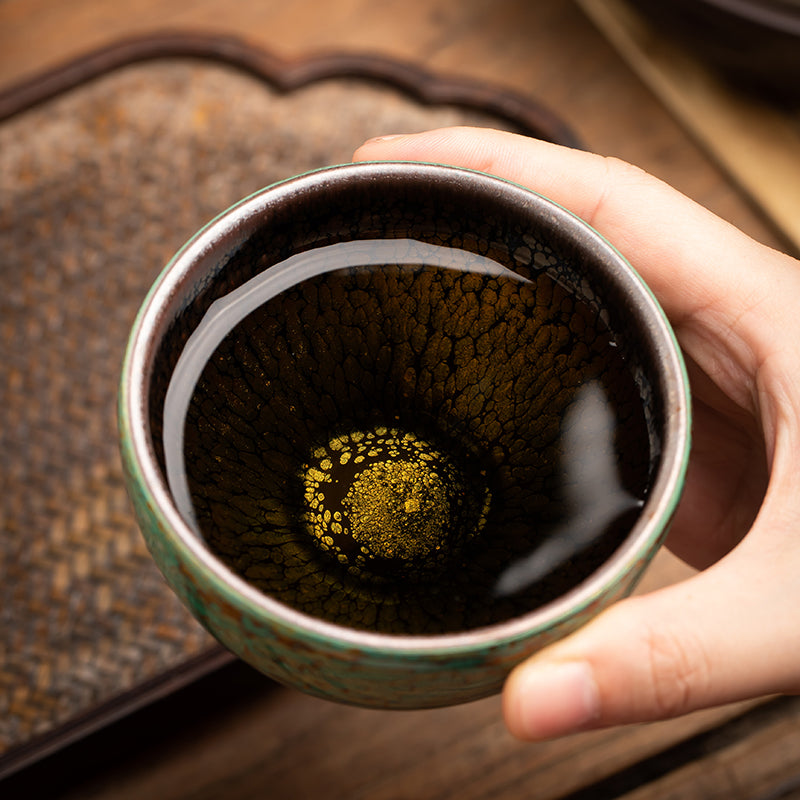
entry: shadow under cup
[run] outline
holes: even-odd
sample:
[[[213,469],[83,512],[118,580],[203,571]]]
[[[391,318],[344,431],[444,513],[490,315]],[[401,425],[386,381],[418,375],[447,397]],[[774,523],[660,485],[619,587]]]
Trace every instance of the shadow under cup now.
[[[120,391],[123,452],[132,496],[147,543],[168,581],[210,631],[241,657],[277,679],[324,697],[386,707],[421,707],[474,699],[497,690],[513,663],[573,629],[631,589],[662,539],[680,493],[688,450],[688,396],[680,354],[661,311],[640,279],[599,235],[558,206],[520,187],[482,174],[433,165],[359,164],[310,173],[254,195],[213,221],[176,256],[148,296],[132,334]]]

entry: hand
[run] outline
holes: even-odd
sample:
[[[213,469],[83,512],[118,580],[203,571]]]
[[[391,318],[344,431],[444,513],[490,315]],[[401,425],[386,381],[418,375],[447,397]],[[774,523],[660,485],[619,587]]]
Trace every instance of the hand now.
[[[693,396],[694,440],[685,493],[666,544],[680,557],[701,570],[690,579],[658,591],[619,602],[582,629],[524,662],[509,677],[504,692],[504,714],[511,732],[531,741],[614,724],[662,719],[717,704],[775,693],[800,693],[800,263],[753,240],[650,175],[623,162],[496,131],[456,128],[368,141],[356,152],[356,160],[414,160],[446,163],[480,170],[521,183],[560,203],[592,225],[623,253],[651,287],[670,319],[687,360]]]

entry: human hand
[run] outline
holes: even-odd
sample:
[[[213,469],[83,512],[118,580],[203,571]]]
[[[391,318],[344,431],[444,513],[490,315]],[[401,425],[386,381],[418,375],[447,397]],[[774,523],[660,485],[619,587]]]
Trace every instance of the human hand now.
[[[522,739],[539,740],[585,729],[672,717],[696,709],[769,694],[800,692],[800,366],[800,262],[753,240],[655,178],[623,162],[493,130],[454,128],[369,141],[355,152],[355,160],[406,160],[445,163],[480,170],[523,184],[552,199],[587,221],[623,253],[655,293],[671,322],[686,356],[693,396],[694,434],[686,487],[667,542],[670,549],[701,572],[681,583],[619,602],[582,629],[524,662],[513,671],[504,688],[504,715],[510,731]]]

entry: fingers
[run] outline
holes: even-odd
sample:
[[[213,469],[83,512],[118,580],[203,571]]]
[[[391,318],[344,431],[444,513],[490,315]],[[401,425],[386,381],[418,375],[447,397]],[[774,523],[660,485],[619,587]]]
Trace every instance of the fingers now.
[[[693,388],[703,426],[690,470],[687,494],[674,523],[684,550],[697,552],[697,537],[707,541],[700,558],[704,566],[736,543],[726,557],[690,580],[655,593],[620,602],[584,628],[518,667],[510,676],[504,694],[505,717],[512,732],[525,739],[541,739],[587,728],[665,718],[703,707],[771,693],[800,690],[800,633],[795,610],[800,607],[800,555],[795,540],[800,523],[800,474],[795,467],[800,438],[800,320],[795,310],[800,300],[800,266],[792,259],[759,244],[650,175],[619,161],[497,131],[455,128],[369,141],[354,154],[357,160],[415,160],[452,164],[491,173],[532,188],[582,217],[615,245],[643,277],[661,302],[696,373]]]
[[[751,571],[739,571],[743,564],[720,564],[690,580],[652,594],[620,602],[577,633],[515,669],[504,690],[504,715],[511,733],[524,740],[543,740],[579,731],[620,724],[664,719],[701,708],[738,700],[793,690],[800,679],[796,657],[800,647],[796,616],[784,610],[800,602],[800,588],[792,599],[773,590],[778,574],[754,580]],[[770,607],[785,613],[765,614],[764,609]]]
[[[524,740],[546,739],[582,730],[627,723],[661,720],[702,708],[765,695],[800,691],[800,626],[796,615],[800,604],[800,551],[795,542],[800,523],[800,476],[796,468],[796,455],[800,446],[800,426],[785,415],[784,423],[779,425],[769,487],[761,509],[748,535],[724,558],[691,579],[650,594],[621,601],[574,634],[548,648],[513,670],[504,690],[504,714],[510,731]]]
[[[417,160],[452,164],[491,173],[527,186],[556,201],[591,224],[625,255],[656,295],[672,323],[683,349],[724,396],[755,418],[762,414],[761,399],[765,391],[757,376],[767,362],[774,365],[800,357],[800,320],[786,297],[800,297],[800,268],[795,260],[758,243],[659,180],[623,162],[513,134],[486,129],[448,128],[419,134],[388,137],[367,141],[353,156],[363,160]],[[766,444],[771,449],[774,436],[771,419],[763,419]],[[781,350],[787,358],[773,358]],[[770,379],[781,372],[781,363]]]
[[[623,162],[503,132],[485,129],[449,128],[419,134],[370,140],[354,153],[357,160],[420,160],[451,164],[484,171],[526,185],[561,204],[591,224],[622,252],[650,285],[681,336],[681,341],[702,367],[738,405],[754,409],[753,388],[750,378],[756,371],[763,350],[771,345],[757,312],[768,297],[772,281],[790,283],[800,291],[800,280],[792,260],[759,244],[657,179]]]
[[[414,135],[387,137],[366,142],[355,153],[356,160],[425,160],[462,166],[490,173],[525,185],[563,205],[598,229],[642,269],[646,280],[658,280],[664,260],[669,263],[671,270],[680,269],[684,284],[665,279],[665,306],[672,306],[673,295],[678,302],[672,310],[683,313],[687,299],[698,304],[709,298],[709,281],[722,281],[726,292],[730,285],[729,265],[720,266],[720,245],[740,264],[756,246],[748,237],[650,175],[624,162],[504,132],[477,128],[447,128]],[[702,257],[707,265],[698,275],[689,267]]]
[[[800,606],[800,554],[795,541],[800,522],[800,477],[793,466],[799,442],[795,424],[780,427],[769,491],[751,532],[728,556],[689,580],[655,592],[619,602],[583,628],[514,669],[504,689],[504,714],[510,731],[524,740],[542,740],[584,730],[628,723],[661,720],[706,707],[778,693],[800,692],[800,632],[796,611]]]
[[[719,392],[691,360],[687,359],[688,374],[692,388],[692,411],[693,427],[692,450],[683,494],[667,539],[667,545],[674,554],[696,568],[703,569],[714,563],[734,548],[750,529],[756,518],[766,493],[769,479],[769,469],[760,421],[750,414],[744,412],[725,397],[719,397]]]

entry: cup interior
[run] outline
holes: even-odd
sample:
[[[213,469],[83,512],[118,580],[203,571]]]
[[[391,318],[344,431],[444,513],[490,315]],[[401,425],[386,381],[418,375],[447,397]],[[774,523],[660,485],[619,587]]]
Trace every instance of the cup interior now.
[[[663,315],[642,281],[600,236],[561,208],[525,189],[476,173],[428,165],[352,165],[299,177],[251,197],[217,219],[175,257],[148,299],[142,391],[146,448],[153,472],[185,523],[185,534],[202,541],[222,566],[265,595],[303,614],[348,628],[388,634],[452,634],[507,622],[580,596],[596,595],[624,564],[653,550],[675,505],[685,458],[685,392],[679,355]]]

